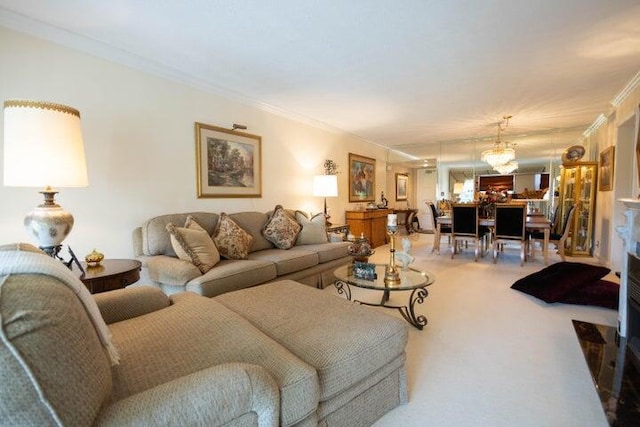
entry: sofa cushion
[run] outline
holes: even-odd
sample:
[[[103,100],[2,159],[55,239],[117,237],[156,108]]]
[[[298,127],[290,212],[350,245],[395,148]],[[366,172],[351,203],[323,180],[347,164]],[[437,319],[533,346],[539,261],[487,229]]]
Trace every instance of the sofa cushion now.
[[[288,280],[283,280],[217,296],[214,299],[240,314],[260,330],[316,369],[320,380],[320,400],[324,401],[353,386],[403,355],[408,338],[408,324],[403,320],[307,286]]]
[[[114,340],[121,350],[121,363],[113,370],[114,386],[113,400],[119,400],[133,394],[215,365],[233,362],[256,364],[265,368],[277,383],[281,394],[281,425],[288,426],[294,424],[315,412],[318,400],[319,386],[316,370],[267,337],[243,318],[214,300],[188,292],[172,295],[173,304],[165,309],[110,326]]]
[[[210,297],[226,292],[241,289],[252,286],[277,278],[277,271],[276,264],[267,260],[247,260],[221,260],[219,264],[208,272],[189,281],[186,285],[185,290],[192,291],[205,296]]]
[[[195,212],[189,213],[171,214],[158,216],[145,221],[141,228],[142,240],[142,253],[147,256],[156,255],[160,255],[177,256],[171,245],[169,233],[165,230],[168,223],[178,224],[184,224],[188,216],[192,216],[211,236],[218,220],[218,214],[213,213]]]
[[[281,205],[277,205],[262,231],[264,237],[280,249],[290,249],[296,242],[297,237],[300,232],[301,228],[300,224],[285,211]]]
[[[232,219],[226,213],[222,213],[217,224],[213,239],[221,255],[228,259],[245,259],[254,240],[252,236],[244,230]]]
[[[254,240],[248,252],[253,252],[261,250],[274,248],[274,245],[263,236],[262,231],[269,218],[268,213],[256,212],[240,212],[229,214],[229,217],[235,221],[241,228],[250,234]]]
[[[278,276],[279,276],[306,269],[307,268],[312,267],[318,264],[318,256],[315,252],[300,250],[296,249],[296,250],[269,249],[251,253],[248,258],[252,260],[268,261],[274,263],[276,267]]]
[[[188,216],[184,227],[176,227],[173,223],[169,223],[166,228],[170,235],[171,244],[175,252],[180,259],[188,261],[195,265],[202,273],[205,273],[215,266],[220,260],[220,254],[215,244],[206,230],[199,225],[192,216]]]
[[[318,260],[321,264],[326,262],[349,256],[348,249],[351,242],[335,242],[318,244],[299,245],[291,249],[293,251],[302,250],[316,253],[318,256]]]
[[[323,213],[319,213],[309,218],[306,213],[298,210],[295,213],[295,218],[297,222],[301,224],[302,228],[297,238],[296,245],[319,244],[328,242],[328,238],[326,228],[326,219]]]
[[[566,295],[576,290],[604,277],[611,270],[606,267],[576,262],[558,262],[518,280],[511,287],[511,288],[538,298],[548,303],[558,302]]]

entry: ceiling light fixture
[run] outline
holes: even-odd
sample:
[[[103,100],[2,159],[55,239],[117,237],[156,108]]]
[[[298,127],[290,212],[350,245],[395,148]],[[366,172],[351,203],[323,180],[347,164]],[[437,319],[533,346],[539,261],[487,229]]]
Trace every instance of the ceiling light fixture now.
[[[498,122],[498,135],[496,140],[492,149],[486,150],[481,153],[481,160],[489,164],[495,169],[499,166],[504,165],[511,161],[515,160],[515,151],[508,142],[503,142],[501,139],[501,133],[509,126],[509,119],[513,116],[509,115],[505,115],[502,122]]]
[[[504,164],[494,167],[494,170],[503,175],[509,174],[514,171],[518,168],[518,162],[514,160],[513,160]]]

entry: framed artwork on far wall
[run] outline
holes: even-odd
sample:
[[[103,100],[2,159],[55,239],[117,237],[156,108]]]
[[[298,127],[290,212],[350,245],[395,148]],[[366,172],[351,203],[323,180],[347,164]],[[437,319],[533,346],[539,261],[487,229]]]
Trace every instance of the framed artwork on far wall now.
[[[599,174],[599,191],[610,191],[613,189],[614,169],[614,153],[615,147],[611,146],[603,150],[600,154]]]
[[[349,153],[349,202],[375,202],[375,183],[376,159],[366,157],[351,153]]]
[[[396,201],[407,201],[408,174],[395,173],[396,183]]]
[[[245,133],[195,122],[196,140],[197,198],[260,198],[262,185],[261,152],[261,137]]]

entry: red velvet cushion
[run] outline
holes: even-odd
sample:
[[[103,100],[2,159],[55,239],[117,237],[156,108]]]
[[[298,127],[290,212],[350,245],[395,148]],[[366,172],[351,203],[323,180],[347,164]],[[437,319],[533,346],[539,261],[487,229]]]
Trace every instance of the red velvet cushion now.
[[[619,303],[619,294],[620,286],[616,283],[601,279],[578,289],[564,296],[560,302],[569,304],[588,305],[598,306],[617,310]]]
[[[571,293],[600,279],[611,271],[605,267],[573,262],[560,262],[551,265],[539,271],[520,279],[513,284],[511,288],[536,297],[548,303],[559,302],[562,298]]]

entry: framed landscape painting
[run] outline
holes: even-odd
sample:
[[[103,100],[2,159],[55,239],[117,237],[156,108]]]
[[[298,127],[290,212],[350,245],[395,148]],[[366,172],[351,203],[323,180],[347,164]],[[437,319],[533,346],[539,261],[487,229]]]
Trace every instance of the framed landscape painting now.
[[[614,146],[611,146],[604,150],[600,153],[599,178],[599,191],[610,191],[613,189],[614,167]]]
[[[396,181],[396,201],[406,201],[408,197],[407,196],[408,176],[409,175],[405,174],[395,173]]]
[[[351,153],[349,153],[349,202],[371,202],[375,201],[375,159],[366,157]]]
[[[262,184],[261,173],[261,137],[245,133],[195,122],[196,138],[197,194],[198,198],[236,198],[240,197],[257,198],[261,197],[261,188]]]

